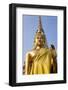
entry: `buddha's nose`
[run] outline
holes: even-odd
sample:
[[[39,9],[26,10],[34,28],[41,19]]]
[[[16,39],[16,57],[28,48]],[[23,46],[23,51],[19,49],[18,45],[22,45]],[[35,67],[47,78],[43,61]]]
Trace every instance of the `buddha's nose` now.
[[[39,42],[41,42],[41,39],[39,39]]]

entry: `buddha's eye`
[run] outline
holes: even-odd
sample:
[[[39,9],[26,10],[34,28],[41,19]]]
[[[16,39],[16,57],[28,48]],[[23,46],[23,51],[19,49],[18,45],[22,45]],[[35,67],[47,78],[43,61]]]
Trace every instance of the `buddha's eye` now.
[[[37,39],[40,39],[38,36]]]
[[[40,36],[38,36],[37,39],[42,39],[42,37]]]

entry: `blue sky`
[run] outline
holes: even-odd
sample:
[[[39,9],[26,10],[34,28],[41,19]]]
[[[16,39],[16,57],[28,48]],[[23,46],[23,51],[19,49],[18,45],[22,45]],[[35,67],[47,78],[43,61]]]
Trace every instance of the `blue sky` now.
[[[34,37],[38,27],[38,18],[39,20],[38,16],[25,15],[21,17],[23,17],[22,23],[23,21],[23,28],[22,26],[24,34],[23,35],[24,39],[23,40],[23,46],[24,44],[23,51],[24,49],[23,53],[23,57],[24,56],[26,52],[32,49],[33,45]],[[41,16],[42,26],[46,36],[48,45],[50,48],[50,44],[53,44],[57,50],[57,16]]]

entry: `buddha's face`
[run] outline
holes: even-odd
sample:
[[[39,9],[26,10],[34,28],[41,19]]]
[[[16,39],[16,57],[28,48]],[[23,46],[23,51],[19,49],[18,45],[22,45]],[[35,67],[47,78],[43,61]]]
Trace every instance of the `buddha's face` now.
[[[43,39],[42,35],[37,35],[39,36],[36,36],[35,42],[37,46],[42,46],[43,44]]]

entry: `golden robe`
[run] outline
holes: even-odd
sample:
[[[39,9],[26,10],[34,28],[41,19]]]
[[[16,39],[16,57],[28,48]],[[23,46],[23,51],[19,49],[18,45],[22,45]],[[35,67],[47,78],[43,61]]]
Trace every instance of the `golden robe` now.
[[[54,50],[53,50],[46,48],[41,48],[39,52],[37,53],[33,59],[33,62],[30,64],[29,62],[29,70],[28,68],[29,72],[30,75],[35,74],[46,74],[53,73],[57,73],[57,68],[56,57],[55,59],[56,55],[56,51]]]

